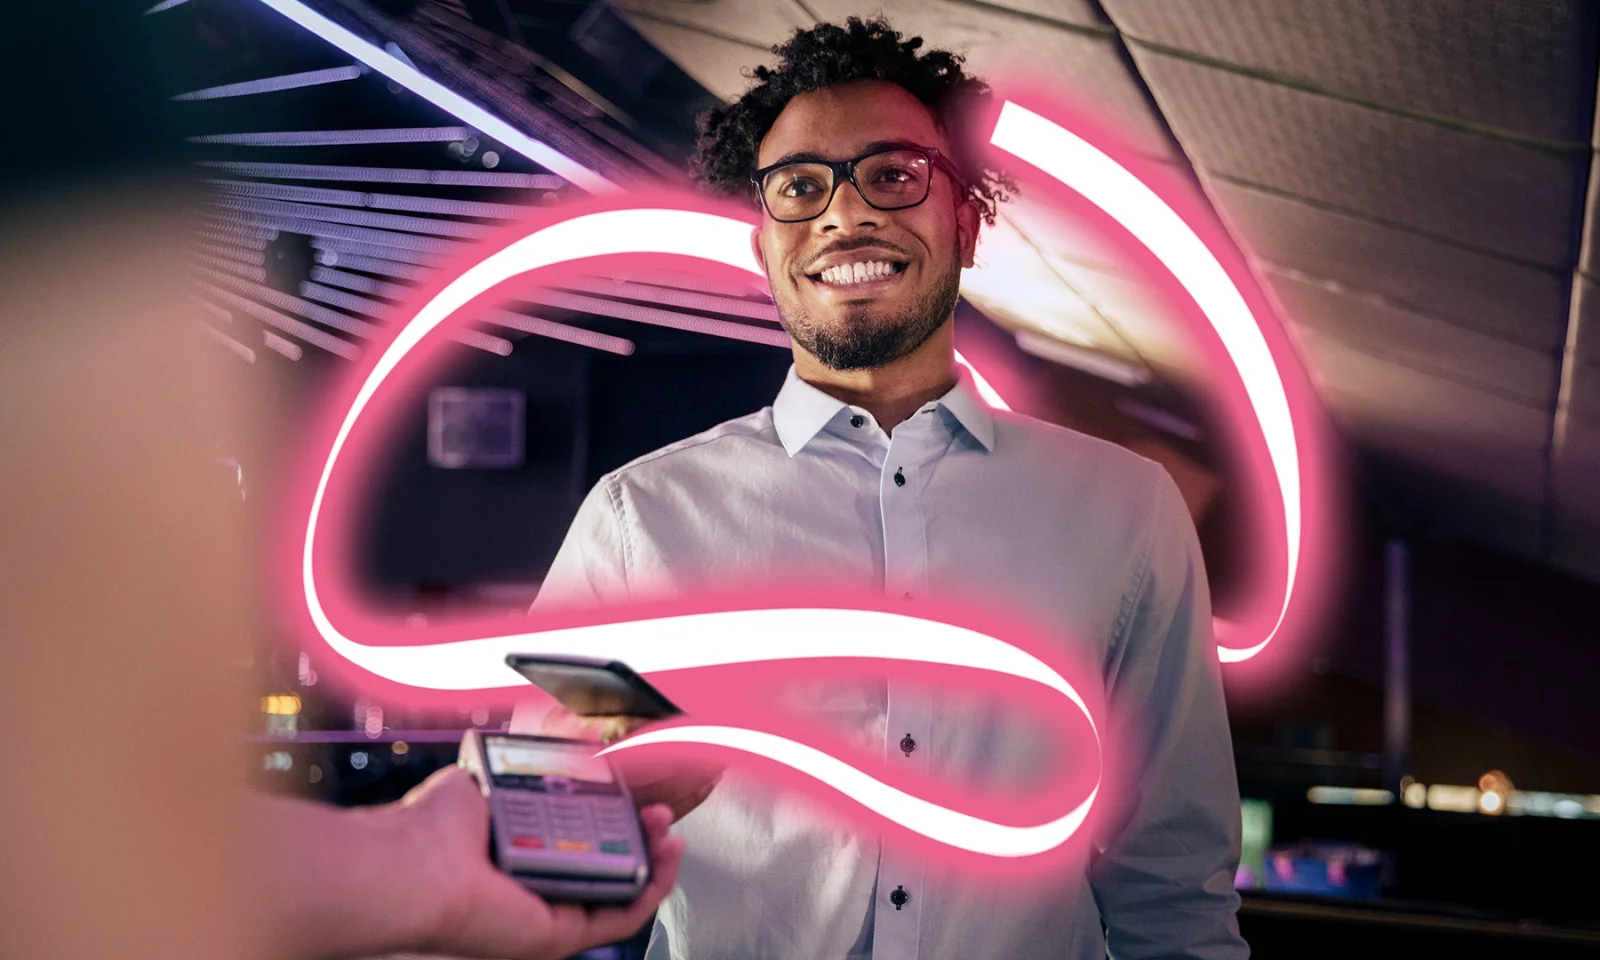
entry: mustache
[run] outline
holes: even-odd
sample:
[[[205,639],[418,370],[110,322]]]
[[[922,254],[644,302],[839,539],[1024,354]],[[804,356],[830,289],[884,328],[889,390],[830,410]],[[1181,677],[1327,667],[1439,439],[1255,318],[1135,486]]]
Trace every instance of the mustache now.
[[[862,249],[873,249],[891,252],[908,260],[912,259],[910,252],[893,243],[870,237],[862,237],[843,240],[833,243],[809,256],[802,262],[811,263],[833,254],[846,253]]]

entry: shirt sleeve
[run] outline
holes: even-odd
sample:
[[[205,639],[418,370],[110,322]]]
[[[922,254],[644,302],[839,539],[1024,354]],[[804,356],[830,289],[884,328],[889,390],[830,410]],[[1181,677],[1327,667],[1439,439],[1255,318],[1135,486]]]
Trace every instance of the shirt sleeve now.
[[[1107,719],[1105,735],[1111,788],[1095,835],[1099,855],[1090,868],[1089,879],[1107,931],[1109,954],[1115,960],[1243,960],[1250,952],[1238,932],[1234,878],[1240,854],[1241,808],[1212,624],[1209,591],[1195,530],[1176,485],[1163,469],[1156,468],[1152,524],[1106,662]]]
[[[584,499],[542,583],[530,610],[534,614],[556,608],[593,607],[626,601],[629,597],[628,572],[629,540],[621,515],[620,497],[615,477],[602,478]]]

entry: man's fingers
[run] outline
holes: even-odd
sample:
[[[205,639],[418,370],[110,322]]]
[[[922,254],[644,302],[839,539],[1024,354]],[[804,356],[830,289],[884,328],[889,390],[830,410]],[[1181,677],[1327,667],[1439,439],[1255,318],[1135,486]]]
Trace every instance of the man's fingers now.
[[[683,838],[667,834],[667,827],[672,819],[672,812],[663,805],[652,805],[641,811],[641,819],[645,824],[651,852],[652,872],[651,880],[639,898],[634,903],[624,906],[597,908],[589,913],[590,932],[606,940],[624,940],[640,929],[675,885],[685,849]]]

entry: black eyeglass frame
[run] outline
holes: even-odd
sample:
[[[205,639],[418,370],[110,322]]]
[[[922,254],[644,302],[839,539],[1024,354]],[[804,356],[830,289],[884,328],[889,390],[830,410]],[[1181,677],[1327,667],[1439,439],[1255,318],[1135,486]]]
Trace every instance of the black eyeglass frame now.
[[[840,161],[814,160],[785,160],[754,171],[750,178],[762,209],[777,223],[798,223],[816,219],[828,210],[841,184],[848,181],[872,209],[887,211],[910,209],[923,204],[931,193],[932,177],[922,198],[913,203],[886,207],[877,205],[870,200],[856,179],[856,166],[862,161],[888,152],[903,151],[922,153],[933,168],[946,172],[963,197],[970,192],[967,180],[955,165],[936,148],[908,142],[884,145],[852,159]],[[773,214],[766,201],[763,182],[771,173],[784,167],[799,164],[812,164],[828,167],[832,173],[833,185],[827,200],[816,214],[798,219],[785,220]]]

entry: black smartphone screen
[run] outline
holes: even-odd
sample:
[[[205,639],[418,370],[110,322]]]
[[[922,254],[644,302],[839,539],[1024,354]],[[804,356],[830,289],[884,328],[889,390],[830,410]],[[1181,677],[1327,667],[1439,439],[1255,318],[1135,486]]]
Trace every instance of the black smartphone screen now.
[[[571,657],[549,657],[513,654],[507,657],[507,664],[579,716],[625,715],[653,719],[661,719],[682,714],[681,710],[629,667],[621,662]]]

